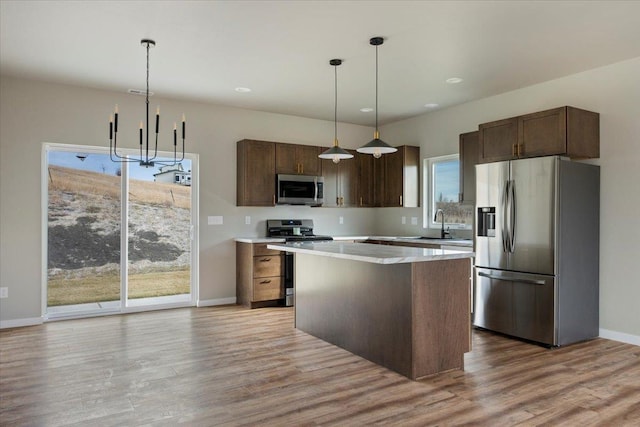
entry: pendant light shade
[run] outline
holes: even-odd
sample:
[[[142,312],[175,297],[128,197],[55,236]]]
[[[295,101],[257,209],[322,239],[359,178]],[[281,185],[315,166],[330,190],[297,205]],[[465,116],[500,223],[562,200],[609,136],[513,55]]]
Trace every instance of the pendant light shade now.
[[[370,39],[370,44],[376,47],[376,77],[375,75],[376,87],[375,124],[374,138],[367,144],[357,149],[357,152],[365,154],[371,154],[376,158],[380,158],[382,154],[386,154],[396,152],[397,148],[391,146],[382,140],[380,138],[378,127],[378,46],[383,44],[384,40],[382,37],[374,37]]]
[[[335,91],[334,112],[334,145],[319,155],[319,158],[324,159],[329,159],[337,164],[340,160],[353,158],[353,155],[340,147],[339,146],[337,136],[337,68],[343,61],[339,59],[333,59],[329,62],[334,68],[334,87]]]

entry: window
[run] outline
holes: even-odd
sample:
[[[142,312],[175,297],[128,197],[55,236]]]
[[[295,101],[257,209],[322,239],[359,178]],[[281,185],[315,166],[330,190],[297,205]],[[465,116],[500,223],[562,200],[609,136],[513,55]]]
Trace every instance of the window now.
[[[439,213],[436,221],[434,219],[436,213],[440,208],[444,213],[445,227],[452,229],[472,229],[473,206],[460,204],[459,199],[460,188],[459,173],[460,164],[458,154],[453,155],[424,159],[423,174],[425,181],[423,187],[425,192],[424,197],[424,213],[423,224],[424,228],[440,228],[442,221]]]

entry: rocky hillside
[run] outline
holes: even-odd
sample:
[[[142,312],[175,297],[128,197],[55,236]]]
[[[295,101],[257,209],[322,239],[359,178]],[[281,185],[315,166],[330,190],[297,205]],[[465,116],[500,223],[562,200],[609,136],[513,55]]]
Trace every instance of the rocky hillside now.
[[[86,274],[100,274],[118,270],[120,259],[120,234],[121,212],[119,177],[51,166],[49,170],[48,239],[48,268],[50,277],[60,275],[76,277]],[[128,247],[131,272],[163,271],[190,264],[190,188],[176,185],[131,180],[130,187],[129,237]]]

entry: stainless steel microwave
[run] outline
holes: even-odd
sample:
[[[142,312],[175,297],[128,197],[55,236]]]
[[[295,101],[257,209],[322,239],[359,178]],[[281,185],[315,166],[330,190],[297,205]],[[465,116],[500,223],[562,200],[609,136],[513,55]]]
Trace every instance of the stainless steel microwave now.
[[[318,206],[323,204],[323,192],[324,180],[322,176],[293,175],[277,174],[277,204],[302,205]]]

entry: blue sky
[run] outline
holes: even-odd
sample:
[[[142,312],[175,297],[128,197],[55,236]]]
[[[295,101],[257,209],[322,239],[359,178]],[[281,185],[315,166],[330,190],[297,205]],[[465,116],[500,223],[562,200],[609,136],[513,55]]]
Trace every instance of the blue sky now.
[[[453,160],[436,163],[435,166],[435,171],[437,177],[434,194],[435,201],[439,200],[440,193],[442,193],[445,201],[451,201],[458,202],[459,186],[459,160]]]
[[[48,164],[83,170],[107,174],[110,175],[116,175],[116,171],[124,165],[120,163],[112,162],[108,154],[79,152],[57,151],[48,151]],[[149,168],[141,167],[135,163],[129,163],[129,174],[132,179],[149,181],[153,181],[153,174],[159,172],[158,166]],[[191,170],[191,161],[186,159],[182,162],[184,170]],[[82,161],[78,156],[86,156]],[[157,160],[171,161],[171,159],[159,159]]]

